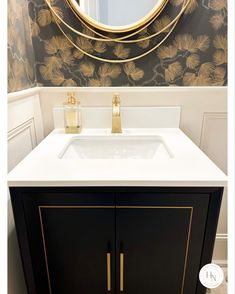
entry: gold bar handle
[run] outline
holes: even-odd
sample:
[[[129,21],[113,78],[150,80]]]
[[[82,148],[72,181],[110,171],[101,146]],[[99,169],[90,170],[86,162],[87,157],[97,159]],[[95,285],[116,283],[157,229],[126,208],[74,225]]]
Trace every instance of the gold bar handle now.
[[[124,290],[124,253],[120,253],[120,292],[123,292]]]
[[[107,291],[110,292],[111,290],[111,253],[107,253]]]

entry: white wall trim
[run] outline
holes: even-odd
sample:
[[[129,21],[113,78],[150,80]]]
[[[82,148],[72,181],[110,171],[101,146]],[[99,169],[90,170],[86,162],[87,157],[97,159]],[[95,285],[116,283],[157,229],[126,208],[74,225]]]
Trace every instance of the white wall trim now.
[[[12,139],[26,130],[29,129],[30,136],[32,148],[36,147],[37,142],[36,137],[36,131],[35,127],[34,118],[32,118],[25,122],[13,129],[8,132],[8,141],[12,140]]]
[[[228,238],[228,234],[226,233],[220,233],[216,234],[216,240],[226,240],[227,242]]]
[[[205,146],[205,139],[206,141],[205,135],[205,131],[207,126],[208,120],[218,120],[223,119],[221,120],[227,119],[227,113],[225,112],[205,112],[203,116],[202,128],[200,142],[200,148],[203,150]]]
[[[212,263],[216,264],[222,267],[227,267],[228,265],[228,264],[227,260],[212,260]]]
[[[99,93],[103,92],[107,93],[112,92],[112,93],[116,91],[121,92],[129,92],[127,93],[139,92],[143,93],[147,92],[151,93],[156,92],[169,92],[173,93],[184,92],[189,92],[193,91],[200,92],[205,92],[206,90],[210,90],[224,91],[226,89],[227,92],[227,86],[223,86],[213,87],[205,86],[203,87],[36,87],[41,90],[40,91],[41,93],[48,92],[66,93],[70,91],[79,92],[92,92],[90,93],[99,92]]]
[[[8,103],[9,103],[22,99],[26,98],[35,94],[39,94],[40,93],[40,89],[42,88],[38,87],[34,87],[32,88],[31,88],[24,90],[19,91],[10,93],[6,96],[8,96]]]

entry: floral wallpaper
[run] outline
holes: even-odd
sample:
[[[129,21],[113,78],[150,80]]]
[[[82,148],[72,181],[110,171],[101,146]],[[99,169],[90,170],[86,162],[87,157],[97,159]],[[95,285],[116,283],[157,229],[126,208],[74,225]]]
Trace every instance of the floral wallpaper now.
[[[153,52],[140,59],[126,63],[124,62],[116,64],[96,60],[83,54],[69,41],[58,27],[56,22],[44,0],[28,0],[31,30],[35,56],[35,63],[37,82],[42,86],[176,86],[221,86],[227,84],[227,5],[226,0],[192,0],[169,37]],[[151,49],[164,38],[171,28],[169,28],[155,38],[132,44],[94,41],[77,35],[66,28],[59,22],[64,31],[74,43],[87,52],[103,58],[122,59],[130,58]],[[180,10],[184,0],[169,0],[168,4],[158,18],[146,29],[136,37],[141,38],[153,34],[171,22]],[[96,33],[91,32],[80,22],[67,5],[66,1],[56,0],[49,0],[53,7],[59,16],[65,20],[69,25],[82,32],[96,37]]]
[[[28,12],[28,5],[27,0],[8,0],[8,91],[11,92],[17,91],[36,86],[35,65],[35,60],[33,47],[32,42],[29,19]]]

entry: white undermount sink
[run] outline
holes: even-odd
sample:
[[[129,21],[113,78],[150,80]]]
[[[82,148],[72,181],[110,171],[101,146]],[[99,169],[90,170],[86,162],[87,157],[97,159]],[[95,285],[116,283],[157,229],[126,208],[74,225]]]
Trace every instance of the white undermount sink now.
[[[173,157],[173,155],[164,141],[161,136],[117,136],[82,136],[80,137],[76,136],[71,139],[66,145],[61,152],[58,157],[61,159],[164,159],[168,159]]]

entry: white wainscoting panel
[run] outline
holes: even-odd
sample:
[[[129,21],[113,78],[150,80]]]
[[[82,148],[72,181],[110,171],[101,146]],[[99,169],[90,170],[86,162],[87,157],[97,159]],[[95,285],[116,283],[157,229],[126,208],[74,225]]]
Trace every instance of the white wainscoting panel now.
[[[210,159],[214,161],[226,174],[227,172],[227,113],[223,112],[205,112],[203,116],[202,130],[201,134],[200,147]],[[217,232],[216,244],[214,250],[214,255],[216,260],[227,260],[227,238],[228,240],[227,231],[227,188],[225,188],[221,209],[218,227]]]
[[[43,127],[39,95],[39,88],[30,89],[9,94],[8,97],[8,168],[9,172],[15,166],[44,138],[43,131]],[[18,245],[10,198],[8,200],[8,294],[26,294],[27,292],[22,267]]]
[[[44,137],[42,118],[41,111],[39,96],[39,88],[12,93],[8,95],[8,169],[9,171],[31,151]]]

